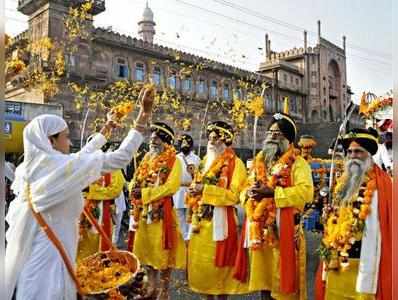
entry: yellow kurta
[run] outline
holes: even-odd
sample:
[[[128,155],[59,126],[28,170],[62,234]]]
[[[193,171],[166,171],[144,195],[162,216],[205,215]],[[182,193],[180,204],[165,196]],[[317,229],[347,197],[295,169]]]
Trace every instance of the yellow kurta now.
[[[200,232],[192,234],[189,244],[188,251],[188,281],[190,289],[195,292],[212,295],[229,294],[240,294],[248,292],[247,284],[243,284],[233,278],[233,267],[226,267],[220,268],[215,266],[216,247],[216,243],[213,239],[213,222],[210,220],[202,220],[200,223]],[[216,206],[232,206],[238,203],[239,199],[239,194],[244,186],[246,179],[246,170],[242,161],[236,157],[234,171],[229,190],[213,185],[204,185],[202,200],[204,204]]]
[[[349,259],[349,265],[347,269],[343,271],[328,271],[327,274],[326,286],[325,295],[325,300],[375,300],[375,295],[371,294],[367,294],[361,293],[356,292],[356,282],[358,274],[359,259]]]
[[[301,295],[283,295],[278,293],[279,289],[279,247],[273,249],[264,245],[262,248],[255,250],[249,250],[250,271],[249,274],[249,288],[251,292],[265,290],[272,291],[272,296],[277,299],[305,299],[305,293]],[[284,188],[280,187],[275,188],[274,198],[277,208],[292,207],[302,211],[306,203],[312,201],[313,197],[313,185],[310,165],[299,155],[292,166],[292,186]],[[305,242],[301,237],[300,254],[298,252],[300,272],[301,274],[305,269],[305,252],[303,247]],[[300,278],[300,287],[305,286],[305,278]]]
[[[100,201],[114,199],[118,197],[122,191],[125,181],[123,174],[121,170],[117,170],[111,174],[111,178],[110,185],[105,187],[98,182],[94,183],[89,186],[89,192],[85,194],[85,199]],[[78,245],[77,260],[78,261],[99,251],[100,238],[98,233],[89,230],[85,230],[80,238]]]
[[[163,219],[148,225],[143,218],[140,218],[134,241],[134,252],[143,265],[148,265],[158,270],[163,270],[169,268],[173,268],[184,269],[186,266],[186,253],[185,244],[180,231],[174,211],[173,212],[173,217],[175,230],[177,231],[177,238],[175,248],[170,250],[163,249],[162,241],[163,231]],[[182,171],[180,162],[177,158],[165,184],[156,187],[142,188],[142,200],[143,204],[148,204],[168,196],[171,196],[176,193],[180,186],[180,180]]]
[[[102,201],[100,200],[108,200],[117,198],[120,194],[122,192],[125,181],[123,174],[121,170],[117,170],[111,174],[111,178],[110,185],[104,186],[98,182],[94,183],[89,186],[89,191],[87,194],[86,199]]]

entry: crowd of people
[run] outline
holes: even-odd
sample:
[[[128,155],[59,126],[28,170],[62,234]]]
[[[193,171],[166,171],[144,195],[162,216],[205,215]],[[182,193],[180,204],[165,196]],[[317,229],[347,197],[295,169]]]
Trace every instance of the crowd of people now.
[[[24,129],[24,161],[10,178],[15,199],[11,202],[7,217],[6,279],[7,299],[76,299],[77,291],[72,272],[77,262],[99,251],[107,251],[112,247],[95,229],[82,212],[83,208],[91,211],[101,225],[108,238],[118,245],[123,214],[128,210],[129,222],[126,247],[138,257],[148,276],[148,287],[141,299],[170,299],[169,285],[172,269],[185,270],[189,289],[210,299],[227,299],[229,295],[259,292],[262,299],[325,299],[329,300],[358,299],[391,299],[391,219],[392,181],[391,136],[382,129],[353,129],[336,141],[341,147],[340,156],[336,156],[332,185],[328,185],[331,162],[313,157],[312,152],[317,143],[313,136],[306,135],[299,137],[296,122],[286,113],[274,114],[266,132],[261,133],[264,140],[262,150],[249,162],[244,163],[233,150],[234,129],[221,119],[210,123],[206,126],[207,142],[206,155],[201,159],[194,152],[194,139],[187,133],[178,137],[170,126],[162,122],[149,123],[153,102],[153,92],[148,89],[140,93],[140,111],[132,129],[116,150],[105,146],[115,124],[111,115],[100,132],[95,134],[79,152],[70,154],[68,126],[63,119],[52,115],[43,115],[35,118]],[[313,278],[308,278],[308,255],[306,247],[306,231],[316,231],[320,237],[318,260]],[[150,131],[148,151],[137,164],[131,181],[127,182],[124,170],[143,142],[145,131]],[[313,290],[308,289],[308,279],[316,283]],[[49,237],[48,229],[56,235],[57,241]],[[66,259],[60,253],[59,243],[64,250]],[[46,226],[39,222],[38,217],[44,219]]]

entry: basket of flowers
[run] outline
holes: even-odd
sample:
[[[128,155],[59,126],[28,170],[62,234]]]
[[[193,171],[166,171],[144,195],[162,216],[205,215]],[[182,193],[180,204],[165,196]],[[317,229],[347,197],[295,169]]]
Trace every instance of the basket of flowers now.
[[[77,267],[77,277],[80,284],[80,288],[84,295],[83,299],[125,299],[129,296],[138,295],[144,293],[145,283],[145,274],[141,267],[138,259],[133,253],[121,250],[111,250],[109,251],[96,253],[80,261]]]
[[[112,243],[94,217],[88,207],[84,207],[84,213],[87,218],[109,245],[111,250],[98,252],[79,261],[77,265],[76,275],[80,290],[83,299],[87,300],[100,299],[109,299],[116,300],[130,298],[145,293],[145,286],[146,278],[144,270],[141,267],[138,258],[131,252],[114,248]]]

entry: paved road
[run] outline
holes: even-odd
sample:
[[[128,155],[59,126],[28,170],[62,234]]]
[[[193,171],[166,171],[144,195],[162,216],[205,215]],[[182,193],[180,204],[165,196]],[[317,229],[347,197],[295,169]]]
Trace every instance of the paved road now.
[[[314,283],[315,275],[319,261],[319,258],[316,252],[316,250],[319,246],[321,238],[320,234],[312,232],[305,232],[305,236],[307,244],[307,286],[308,300],[314,300]],[[171,290],[171,299],[176,300],[192,299],[196,300],[205,299],[207,298],[197,294],[190,291],[187,285],[185,278],[184,272],[180,271],[173,271],[172,275]],[[235,300],[241,300],[245,299],[250,300],[260,300],[260,293],[253,293],[246,295],[232,296],[228,299]],[[125,248],[125,244],[123,242],[125,234],[125,230],[122,231],[123,236],[120,240],[120,244],[118,246],[121,248]]]

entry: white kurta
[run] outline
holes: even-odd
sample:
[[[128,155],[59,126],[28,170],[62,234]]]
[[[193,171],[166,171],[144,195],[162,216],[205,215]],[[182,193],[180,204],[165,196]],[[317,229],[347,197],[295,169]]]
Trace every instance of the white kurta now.
[[[71,300],[76,299],[76,289],[60,255],[55,247],[38,225],[24,202],[24,196],[20,195],[11,205],[7,220],[9,222],[11,231],[7,232],[7,239],[9,243],[6,253],[6,282],[8,289],[13,288],[13,280],[18,279],[17,286],[17,300]],[[81,190],[100,177],[101,172],[110,172],[122,168],[129,163],[133,155],[141,144],[143,137],[138,131],[131,130],[119,148],[115,152],[105,153],[96,150],[101,148],[106,142],[105,137],[99,134],[84,148],[78,153],[68,155],[68,160],[65,170],[64,178],[68,185],[63,192],[64,200],[53,205],[45,199],[42,207],[40,201],[33,202],[36,210],[41,212],[45,219],[62,243],[71,261],[76,262],[78,235],[78,220],[83,208],[83,199]],[[39,185],[41,177],[45,177],[45,172],[51,172],[52,167],[46,168],[44,165],[42,170],[33,175],[33,183],[36,176]],[[21,245],[21,238],[18,242],[13,241],[17,231],[23,231],[24,237],[22,241],[27,244]],[[15,255],[14,251],[21,253],[21,263]],[[55,199],[58,198],[46,190],[46,194]],[[32,193],[33,201],[35,198],[35,193]],[[51,187],[42,186],[46,189],[51,189]],[[40,194],[36,188],[36,194]],[[7,295],[10,297],[10,290]]]
[[[181,151],[176,157],[180,160],[182,168],[181,181],[181,185],[179,189],[173,197],[173,203],[176,210],[177,216],[179,220],[179,226],[183,236],[184,240],[189,240],[189,225],[186,220],[186,215],[185,196],[188,190],[188,185],[192,182],[192,178],[190,174],[187,170],[187,164],[193,164],[197,169],[200,163],[200,158],[191,151],[186,157]]]
[[[173,197],[174,207],[177,209],[184,208],[186,207],[184,201],[185,195],[188,189],[188,185],[192,182],[192,178],[190,174],[187,170],[187,165],[185,161],[189,164],[193,164],[197,169],[200,163],[200,158],[192,152],[190,152],[190,154],[186,156],[182,153],[177,153],[177,158],[181,161],[182,169],[181,182],[181,186],[174,196]],[[185,160],[184,159],[183,157],[185,157]]]

